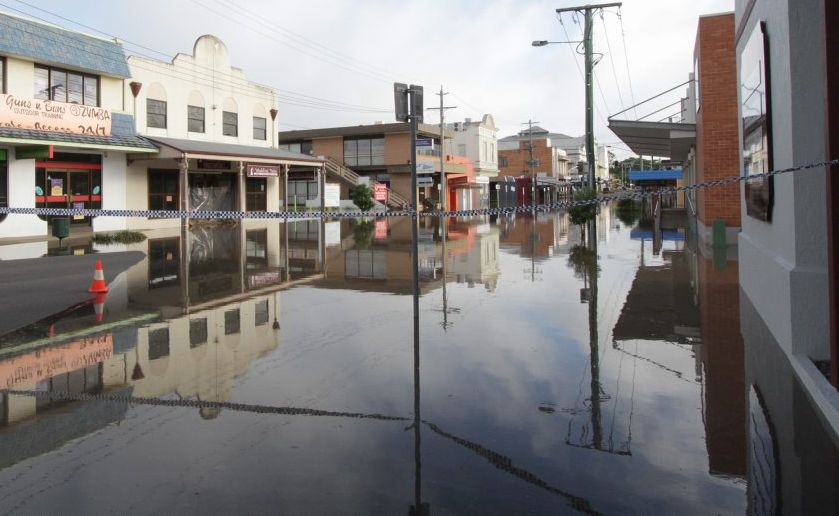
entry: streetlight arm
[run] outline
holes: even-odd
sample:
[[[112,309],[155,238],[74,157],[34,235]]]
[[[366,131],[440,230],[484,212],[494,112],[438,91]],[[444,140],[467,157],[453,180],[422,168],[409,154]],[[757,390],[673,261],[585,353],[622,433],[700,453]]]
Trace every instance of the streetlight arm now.
[[[531,44],[535,47],[540,47],[545,46],[551,44],[577,44],[583,41],[556,41],[538,40],[534,40]]]

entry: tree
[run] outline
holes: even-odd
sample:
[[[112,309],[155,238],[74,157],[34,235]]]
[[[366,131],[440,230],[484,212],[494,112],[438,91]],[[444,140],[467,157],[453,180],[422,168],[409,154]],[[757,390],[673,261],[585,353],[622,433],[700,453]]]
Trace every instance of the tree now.
[[[598,204],[592,202],[591,204],[570,207],[569,212],[571,224],[582,225],[594,218],[597,214],[599,208]],[[596,199],[596,194],[594,190],[590,188],[584,188],[575,192],[573,199],[576,201],[592,201]]]
[[[374,205],[374,203],[371,190],[367,184],[359,184],[354,187],[351,192],[351,198],[355,205],[362,211],[369,211]]]

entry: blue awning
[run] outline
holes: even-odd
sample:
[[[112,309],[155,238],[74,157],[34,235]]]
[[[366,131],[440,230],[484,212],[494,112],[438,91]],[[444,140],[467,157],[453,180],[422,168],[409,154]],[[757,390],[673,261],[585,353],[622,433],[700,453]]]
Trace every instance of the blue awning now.
[[[633,182],[644,181],[675,180],[682,179],[683,175],[682,169],[673,169],[669,170],[653,170],[649,171],[633,170],[629,171],[629,180]]]
[[[644,229],[636,227],[630,231],[630,238],[633,240],[653,240],[653,231],[650,229]],[[661,233],[663,241],[685,241],[685,235],[677,230],[662,230]]]

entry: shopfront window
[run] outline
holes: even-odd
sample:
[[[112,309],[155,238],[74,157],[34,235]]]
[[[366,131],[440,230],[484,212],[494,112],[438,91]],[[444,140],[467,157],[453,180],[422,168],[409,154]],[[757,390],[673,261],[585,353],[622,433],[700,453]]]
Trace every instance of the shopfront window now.
[[[178,210],[179,206],[178,173],[173,170],[149,170],[148,183],[148,202],[149,210]]]
[[[289,181],[288,186],[289,192],[288,196],[290,204],[304,204],[306,200],[313,200],[318,198],[318,181]]]
[[[167,126],[167,102],[153,99],[146,99],[147,113],[147,126],[153,128],[161,128],[165,129]]]
[[[223,111],[223,135],[228,136],[238,136],[238,117],[237,113]]]
[[[267,122],[266,118],[258,117],[253,117],[253,138],[256,140],[267,140]]]
[[[203,133],[205,132],[205,107],[188,106],[188,132]]]
[[[65,102],[95,106],[99,106],[99,77],[40,65],[36,65],[34,77],[34,97],[38,99]]]
[[[246,211],[267,211],[267,203],[266,186],[267,182],[265,178],[246,178]]]
[[[359,166],[384,165],[384,138],[361,138],[359,139],[344,139],[344,161],[349,166]]]
[[[154,239],[148,241],[149,273],[149,289],[177,285],[179,284],[180,256],[180,242],[179,238],[168,238],[166,239]]]
[[[208,331],[207,318],[200,318],[196,319],[191,319],[189,328],[190,336],[190,347],[194,348],[206,343],[208,339]]]

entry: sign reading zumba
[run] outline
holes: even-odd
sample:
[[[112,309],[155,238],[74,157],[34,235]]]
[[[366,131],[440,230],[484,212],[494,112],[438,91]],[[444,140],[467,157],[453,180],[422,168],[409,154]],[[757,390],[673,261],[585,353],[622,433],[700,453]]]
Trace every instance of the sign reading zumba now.
[[[111,136],[111,112],[107,109],[91,106],[20,97],[9,94],[0,94],[0,127],[6,128],[56,132],[95,136]]]

